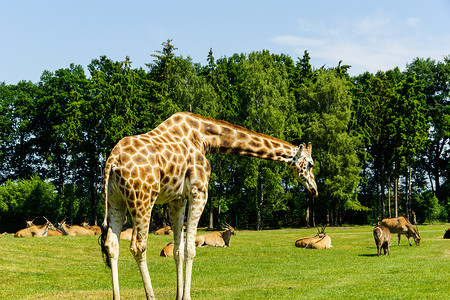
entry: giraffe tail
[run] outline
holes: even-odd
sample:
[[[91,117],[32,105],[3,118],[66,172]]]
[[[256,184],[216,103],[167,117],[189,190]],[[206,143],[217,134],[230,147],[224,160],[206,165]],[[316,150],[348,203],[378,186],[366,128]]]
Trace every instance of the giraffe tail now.
[[[109,227],[108,218],[108,186],[111,170],[113,170],[115,166],[107,162],[103,171],[102,178],[102,193],[105,203],[105,215],[104,220],[101,226],[101,234],[99,238],[99,242],[101,247],[102,255],[107,266],[111,269],[110,259],[110,255],[106,245],[107,236]]]

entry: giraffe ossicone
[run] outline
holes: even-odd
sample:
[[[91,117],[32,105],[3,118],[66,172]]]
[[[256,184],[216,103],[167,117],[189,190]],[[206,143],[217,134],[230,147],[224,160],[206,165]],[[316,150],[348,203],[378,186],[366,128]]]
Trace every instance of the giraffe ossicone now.
[[[189,113],[180,112],[173,115],[150,132],[121,139],[113,149],[105,164],[102,181],[102,193],[105,200],[105,219],[102,226],[101,246],[107,263],[111,268],[114,299],[120,299],[118,275],[119,237],[127,208],[132,218],[133,228],[130,249],[139,267],[148,299],[153,299],[154,295],[147,266],[145,253],[151,212],[154,204],[168,203],[169,213],[174,234],[174,255],[177,271],[177,299],[190,299],[192,264],[195,253],[195,240],[198,222],[205,206],[208,196],[208,185],[211,169],[206,157],[208,153],[226,154],[255,157],[263,159],[283,162],[287,164],[298,181],[305,186],[309,195],[316,198],[318,193],[313,171],[314,162],[311,156],[312,146],[303,144],[298,147],[276,138],[252,131],[242,127],[225,122]],[[186,241],[183,240],[183,225],[186,205],[189,209],[186,221]]]

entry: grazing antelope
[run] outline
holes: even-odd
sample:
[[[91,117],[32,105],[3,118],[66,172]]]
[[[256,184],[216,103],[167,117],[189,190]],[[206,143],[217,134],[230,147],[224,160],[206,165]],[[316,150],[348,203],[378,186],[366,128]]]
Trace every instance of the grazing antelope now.
[[[377,248],[377,253],[379,258],[381,255],[381,249],[385,250],[384,251],[384,255],[389,255],[389,248],[390,244],[391,236],[390,232],[388,228],[382,225],[379,225],[374,228],[373,233],[374,238]]]
[[[173,242],[170,242],[163,248],[160,254],[160,256],[165,257],[173,257],[173,252],[174,246]]]
[[[236,235],[236,232],[234,228],[227,224],[226,223],[225,230],[222,232],[214,231],[210,233],[202,235],[196,237],[195,242],[196,247],[209,247],[207,246],[216,247],[229,247],[230,243],[231,235]]]
[[[148,230],[154,205],[167,203],[174,235],[174,256],[177,272],[177,299],[190,299],[192,268],[196,251],[195,242],[198,223],[208,198],[208,185],[211,172],[211,168],[206,154],[228,154],[253,157],[286,163],[296,178],[313,198],[319,196],[313,172],[314,162],[311,155],[312,144],[295,146],[287,142],[225,122],[189,113],[180,112],[173,115],[148,133],[123,138],[116,144],[106,162],[102,178],[102,194],[105,201],[105,217],[102,227],[101,246],[107,264],[111,269],[113,293],[115,299],[120,299],[118,267],[119,249],[118,241],[124,216],[128,210],[132,218],[133,229],[130,250],[139,268],[147,299],[153,299],[154,295],[146,258]],[[183,238],[182,224],[186,219],[186,239]]]
[[[413,237],[416,245],[419,246],[421,238],[419,235],[417,225],[415,229],[408,219],[402,216],[395,218],[386,218],[382,220],[382,225],[388,228],[391,233],[398,233],[398,245],[400,245],[400,239],[402,234],[406,235],[409,245],[412,246],[410,241],[410,237]]]
[[[55,230],[57,230],[56,229],[53,224],[46,219],[46,223],[42,225],[33,225],[31,226],[18,231],[15,233],[14,237],[43,237],[47,236],[47,231],[48,233],[49,228]]]
[[[122,239],[131,240],[132,234],[133,229],[131,228],[127,228],[129,229],[123,230],[120,234],[120,239]]]
[[[164,227],[163,227],[159,229],[154,232],[155,235],[173,235],[173,230],[172,232],[171,226],[166,226]]]
[[[88,222],[84,222],[80,224],[81,226],[81,227],[92,230],[93,231],[95,235],[101,235],[101,227],[97,225],[94,225],[90,226]]]
[[[65,220],[61,221],[63,222],[58,223],[58,228],[62,231],[63,235],[71,236],[86,235],[94,235],[94,231],[82,227],[77,225],[74,225],[70,226],[65,223]]]

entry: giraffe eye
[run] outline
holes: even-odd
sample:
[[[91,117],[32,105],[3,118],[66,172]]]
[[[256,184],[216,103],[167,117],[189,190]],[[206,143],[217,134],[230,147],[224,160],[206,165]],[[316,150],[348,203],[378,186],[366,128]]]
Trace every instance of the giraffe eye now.
[[[314,166],[313,162],[309,162],[308,165],[308,166],[311,170]]]

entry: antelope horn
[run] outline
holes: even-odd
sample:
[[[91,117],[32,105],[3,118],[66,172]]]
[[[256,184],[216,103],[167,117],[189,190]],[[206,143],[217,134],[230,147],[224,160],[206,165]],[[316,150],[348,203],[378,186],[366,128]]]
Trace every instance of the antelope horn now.
[[[43,217],[48,223],[52,223],[44,216]]]

